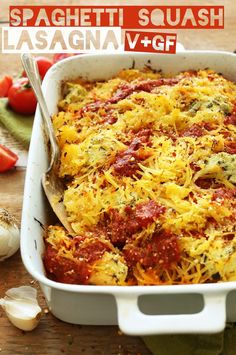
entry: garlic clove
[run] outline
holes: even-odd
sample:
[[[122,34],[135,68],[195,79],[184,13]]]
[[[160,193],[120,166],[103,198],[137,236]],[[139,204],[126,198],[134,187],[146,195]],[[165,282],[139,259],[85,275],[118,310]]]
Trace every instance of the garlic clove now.
[[[7,210],[0,208],[0,261],[2,261],[11,256],[19,249],[20,243],[20,235],[19,230],[17,226],[17,222],[15,218],[11,215],[9,213]]]
[[[6,296],[2,299],[0,299],[0,304],[3,308],[8,318],[11,322],[14,325],[18,328],[25,331],[30,331],[36,328],[39,322],[41,317],[42,311],[36,299],[37,295],[37,291],[33,288],[29,286],[24,286],[20,287],[11,289],[6,292]]]
[[[30,331],[36,328],[40,320],[41,316],[41,309],[38,305],[32,304],[27,303],[29,302],[25,302],[13,300],[4,300],[6,301],[2,305],[6,313],[9,320],[10,320],[13,325],[22,330],[26,331]]]
[[[37,293],[36,289],[30,286],[19,286],[21,287],[13,288],[12,288],[6,291],[6,296],[11,299],[18,300],[28,300],[33,303],[38,304],[37,301]]]

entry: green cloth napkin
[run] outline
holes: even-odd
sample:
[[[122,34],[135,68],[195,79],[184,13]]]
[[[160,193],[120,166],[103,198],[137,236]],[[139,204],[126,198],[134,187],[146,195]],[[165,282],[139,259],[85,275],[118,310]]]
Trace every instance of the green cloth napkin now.
[[[217,334],[207,334],[202,335],[198,334],[190,335],[165,335],[147,336],[142,338],[146,345],[153,355],[236,355],[236,326],[232,323],[227,325],[226,329],[222,332]]]
[[[224,332],[217,334],[201,335],[197,334],[193,335],[165,335],[147,336],[142,338],[146,345],[153,355],[236,355],[236,326],[231,325],[227,326]],[[26,146],[29,145],[31,135],[33,120],[33,116],[25,116],[14,113],[7,105],[7,99],[0,99],[0,121],[16,139]]]
[[[224,333],[219,334],[199,335],[198,334],[190,335],[164,335],[150,336],[142,337],[146,345],[152,353],[154,355],[218,355],[222,354]]]
[[[15,113],[9,108],[7,99],[5,98],[1,98],[0,101],[0,121],[14,137],[26,147],[28,147],[29,146],[32,129],[33,121],[34,116],[27,116]]]

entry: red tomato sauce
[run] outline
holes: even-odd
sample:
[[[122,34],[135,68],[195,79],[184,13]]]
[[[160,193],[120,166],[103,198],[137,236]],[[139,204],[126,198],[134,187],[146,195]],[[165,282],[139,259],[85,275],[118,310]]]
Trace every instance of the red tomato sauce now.
[[[180,259],[180,250],[178,245],[177,236],[168,232],[164,231],[160,231],[153,234],[152,238],[144,243],[141,247],[130,244],[124,248],[124,255],[127,262],[131,267],[139,263],[146,268],[154,267],[158,266],[168,270],[172,263],[177,263]]]
[[[105,232],[108,237],[112,243],[120,245],[126,243],[132,236],[134,234],[140,231],[154,221],[163,214],[164,214],[166,210],[165,207],[158,204],[153,200],[145,202],[138,204],[133,208],[130,206],[126,206],[124,215],[121,215],[117,209],[111,209],[107,215],[103,225],[103,229],[105,228]]]
[[[236,154],[236,142],[234,141],[227,141],[229,142],[225,142],[225,147],[224,151],[227,153],[232,154]]]
[[[232,189],[226,188],[219,188],[221,189],[217,189],[213,194],[212,199],[214,201],[219,200],[223,200],[227,199],[231,200],[236,198],[236,188]]]
[[[230,115],[229,115],[225,118],[224,123],[225,124],[227,125],[228,124],[236,125],[236,103],[234,103],[233,109]]]
[[[180,81],[177,79],[165,79],[161,78],[163,79],[152,80],[148,80],[142,81],[132,85],[124,84],[120,85],[120,86],[114,96],[107,101],[110,103],[116,103],[124,99],[129,96],[133,93],[137,91],[141,91],[150,92],[156,87],[162,86],[163,85],[167,85],[172,86],[178,83]]]
[[[55,281],[64,283],[79,284],[87,284],[89,279],[90,272],[88,267],[85,262],[77,260],[78,261],[73,261],[64,257],[58,255],[57,250],[53,248],[50,244],[46,244],[46,248],[44,256],[44,263],[45,267],[48,272],[50,278]]]
[[[112,165],[116,174],[123,176],[131,177],[136,174],[141,170],[138,164],[146,159],[150,156],[149,152],[146,152],[142,149],[143,145],[148,145],[151,132],[152,131],[148,129],[144,129],[137,133],[135,137],[131,142],[127,150],[125,150],[117,154],[115,160]]]
[[[202,123],[195,124],[185,129],[181,134],[181,136],[186,137],[200,137],[204,135],[209,133],[206,131],[210,131],[215,128],[209,123],[205,122],[200,122]]]
[[[46,270],[49,272],[49,276],[55,281],[64,283],[79,284],[88,284],[90,276],[91,270],[91,266],[95,261],[100,259],[103,255],[105,251],[110,249],[106,245],[101,242],[97,240],[91,242],[84,247],[80,243],[85,239],[81,237],[75,237],[71,242],[70,250],[74,251],[72,253],[74,260],[69,259],[60,255],[58,255],[58,251],[51,246],[50,244],[46,243],[46,250],[44,256],[44,262]]]
[[[84,106],[79,112],[81,116],[85,113],[90,112],[96,112],[101,108],[106,107],[110,105],[118,102],[124,99],[129,96],[134,92],[139,91],[151,92],[155,87],[158,87],[163,85],[167,85],[172,86],[178,83],[180,81],[177,79],[173,79],[172,78],[168,79],[148,80],[136,83],[135,85],[123,84],[119,86],[117,92],[109,99],[105,101],[97,100]]]

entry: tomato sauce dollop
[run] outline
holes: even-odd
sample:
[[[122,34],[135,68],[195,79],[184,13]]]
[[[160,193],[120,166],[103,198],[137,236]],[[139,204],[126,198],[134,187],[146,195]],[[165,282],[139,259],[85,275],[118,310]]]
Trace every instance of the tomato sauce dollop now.
[[[72,252],[73,259],[70,259],[58,254],[58,252],[51,244],[46,243],[46,248],[44,256],[44,263],[45,267],[48,272],[50,277],[55,281],[64,283],[79,284],[88,284],[91,272],[91,266],[95,261],[100,259],[108,248],[105,244],[97,240],[91,242],[87,244],[85,244],[86,246],[81,245],[82,238],[76,236],[71,243],[70,249]]]
[[[134,92],[139,91],[151,92],[155,87],[158,87],[163,85],[167,85],[172,86],[178,83],[179,81],[178,79],[174,78],[160,78],[162,79],[153,80],[149,80],[141,81],[133,85],[125,84],[120,85],[120,86],[117,91],[107,102],[112,103],[116,103],[124,99],[129,96]]]
[[[224,124],[229,124],[236,125],[236,103],[234,103],[234,104],[231,114],[226,117],[224,121]]]
[[[183,131],[181,135],[184,137],[200,137],[204,135],[204,132],[203,127],[198,124],[193,124],[192,126]]]
[[[89,276],[90,276],[90,272],[87,265],[83,262],[79,261],[74,261],[58,255],[58,251],[49,244],[47,244],[44,256],[44,264],[50,278],[55,281],[64,283],[79,284],[88,284]]]
[[[226,199],[231,200],[236,198],[236,188],[232,189],[226,188],[221,188],[219,189],[218,189],[213,193],[212,198],[213,201],[220,200],[224,200]]]
[[[123,176],[131,177],[136,174],[140,171],[139,162],[143,161],[149,157],[151,153],[144,151],[143,146],[149,144],[150,134],[151,136],[151,130],[145,129],[137,133],[135,137],[131,142],[127,150],[125,150],[117,154],[115,160],[112,165],[116,174]]]
[[[225,143],[225,147],[224,151],[229,154],[236,154],[236,142],[234,141],[229,141]]]
[[[127,245],[124,250],[124,255],[128,265],[132,267],[139,263],[144,267],[150,268],[158,266],[162,268],[166,269],[170,268],[171,264],[180,261],[180,250],[178,245],[177,236],[166,231],[161,231],[153,234],[152,238],[144,243],[141,247],[134,245]]]
[[[124,99],[136,91],[143,91],[148,92],[152,91],[155,87],[158,87],[162,85],[167,85],[171,86],[177,84],[179,80],[171,78],[167,79],[163,79],[153,80],[148,80],[139,82],[133,85],[125,84],[123,84],[119,86],[117,91],[111,98],[104,101],[99,100],[95,100],[95,101],[86,105],[80,110],[80,114],[83,114],[89,112],[95,112],[99,110],[99,108],[102,108],[118,102]]]
[[[133,209],[130,205],[125,208],[124,215],[121,215],[117,209],[111,209],[108,216],[106,216],[105,225],[105,233],[110,239],[112,243],[120,245],[121,244],[125,244],[132,236],[134,234],[140,231],[151,223],[155,221],[161,215],[165,213],[165,207],[156,203],[155,201],[152,200],[138,204]]]

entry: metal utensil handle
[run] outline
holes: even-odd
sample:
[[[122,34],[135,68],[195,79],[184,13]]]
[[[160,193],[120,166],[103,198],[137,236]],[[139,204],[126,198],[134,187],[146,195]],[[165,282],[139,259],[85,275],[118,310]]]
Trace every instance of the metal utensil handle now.
[[[28,53],[23,53],[21,57],[22,63],[28,77],[30,83],[33,89],[39,105],[41,111],[45,129],[51,144],[51,164],[54,158],[58,153],[58,147],[54,132],[54,131],[50,115],[47,107],[41,87],[41,80],[36,62],[32,56]]]
[[[208,293],[203,295],[204,299],[204,307],[199,313],[189,314],[159,315],[147,315],[141,312],[138,306],[138,295],[129,296],[125,295],[116,295],[116,299],[118,312],[118,323],[120,328],[125,334],[132,335],[140,335],[169,334],[192,333],[214,333],[222,331],[224,329],[226,320],[226,294],[210,294]]]

